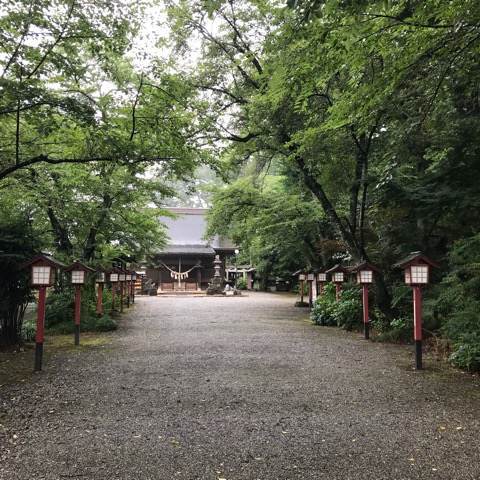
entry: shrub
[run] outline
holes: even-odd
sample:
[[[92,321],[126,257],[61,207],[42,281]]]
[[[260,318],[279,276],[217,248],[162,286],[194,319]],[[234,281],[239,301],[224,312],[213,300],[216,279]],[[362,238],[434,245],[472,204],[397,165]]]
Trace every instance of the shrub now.
[[[240,290],[246,290],[247,288],[247,284],[246,280],[242,277],[240,278],[238,278],[236,282],[236,288]]]
[[[47,329],[66,322],[73,322],[74,312],[74,293],[72,288],[65,288],[62,290],[49,293],[46,302],[45,325]]]
[[[336,325],[336,320],[334,316],[335,298],[335,286],[329,283],[325,285],[322,295],[318,296],[314,303],[310,316],[311,320],[318,325],[329,326]]]
[[[70,287],[65,287],[60,291],[53,292],[47,297],[46,314],[46,327],[50,332],[68,334],[74,332],[74,290]],[[99,318],[96,312],[96,301],[95,290],[87,285],[82,290],[81,321],[81,331],[107,331],[117,329],[117,324],[106,314]],[[105,288],[103,293],[104,311],[108,312],[111,307],[111,292]]]
[[[471,237],[455,243],[449,255],[450,273],[442,282],[437,291],[437,296],[434,302],[434,313],[441,325],[441,331],[451,343],[453,352],[448,359],[456,366],[472,371],[480,371],[480,265],[479,261],[480,253],[480,233]]]
[[[471,371],[476,371],[480,370],[480,338],[476,338],[469,341],[467,340],[454,345],[455,351],[450,355],[449,360],[455,366]]]
[[[319,325],[335,325],[343,328],[347,330],[351,330],[357,325],[361,324],[362,307],[360,293],[357,286],[351,285],[345,285],[340,298],[336,303],[335,285],[331,284],[326,284],[322,295],[317,298],[311,313],[311,318],[313,322]]]
[[[36,322],[33,320],[28,320],[23,323],[22,328],[21,334],[22,338],[22,341],[27,342],[29,342],[34,341],[36,333]]]
[[[105,314],[96,321],[96,328],[94,328],[98,331],[111,331],[116,329],[117,328],[117,324],[109,315]]]
[[[413,337],[413,318],[406,316],[401,316],[403,317],[396,318],[386,325],[382,322],[373,322],[373,325],[379,334],[374,340],[400,343],[404,343],[411,342]]]

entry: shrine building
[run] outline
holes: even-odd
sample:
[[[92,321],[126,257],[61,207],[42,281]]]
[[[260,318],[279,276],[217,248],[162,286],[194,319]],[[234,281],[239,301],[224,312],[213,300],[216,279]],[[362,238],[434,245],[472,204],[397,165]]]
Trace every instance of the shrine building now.
[[[227,259],[235,254],[235,247],[230,240],[217,236],[209,240],[204,239],[206,228],[206,218],[207,209],[201,208],[167,208],[176,218],[162,217],[161,221],[167,226],[167,232],[169,240],[167,245],[151,255],[146,270],[146,277],[150,279],[156,284],[158,293],[176,292],[187,291],[192,292],[206,290],[214,275],[213,263],[215,256],[219,255],[222,262],[222,276],[225,276],[225,268]]]

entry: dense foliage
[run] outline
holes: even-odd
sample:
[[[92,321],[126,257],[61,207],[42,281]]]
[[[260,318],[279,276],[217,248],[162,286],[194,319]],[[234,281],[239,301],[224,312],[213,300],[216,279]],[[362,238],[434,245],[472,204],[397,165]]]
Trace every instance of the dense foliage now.
[[[169,9],[180,49],[189,49],[188,34],[202,43],[200,66],[184,73],[199,90],[198,112],[211,119],[204,132],[212,141],[221,140],[223,162],[231,168],[232,185],[215,194],[210,233],[226,231],[226,220],[248,256],[272,259],[285,276],[303,261],[304,266],[331,265],[331,256],[351,261],[370,260],[382,269],[375,286],[375,297],[378,307],[377,324],[384,332],[397,329],[398,335],[411,317],[411,292],[403,287],[392,265],[407,252],[419,249],[441,262],[442,268],[432,279],[455,276],[456,267],[452,261],[457,244],[479,233],[480,221],[478,205],[480,200],[479,163],[480,104],[478,100],[480,37],[480,4],[472,0],[449,1],[347,2],[336,0],[290,2],[286,4],[264,1],[181,2]],[[473,365],[477,354],[479,325],[478,309],[474,307],[475,296],[464,290],[465,300],[442,316],[439,312],[451,287],[447,280],[430,292],[426,328],[443,331],[453,343],[455,362],[459,356],[472,358],[462,365]],[[271,236],[258,219],[258,207],[235,211],[234,204],[244,205],[245,196],[260,203],[269,189],[267,178],[273,173],[281,176],[275,198],[263,209],[273,226],[276,216],[291,222],[284,200],[293,194],[321,221],[312,248],[308,249],[301,233],[293,248],[294,228],[279,236],[273,227]],[[309,217],[299,213],[297,222],[305,222],[305,237],[310,238]],[[478,258],[479,250],[471,241],[472,258]],[[251,182],[252,174],[262,180]]]
[[[9,279],[1,277],[7,284],[2,291],[0,342],[12,344],[19,340],[24,306],[31,293],[18,261],[32,256],[33,251],[47,250],[66,263],[78,258],[94,266],[109,266],[114,259],[135,260],[165,242],[165,232],[158,219],[167,198],[173,195],[170,184],[190,178],[198,165],[210,163],[208,145],[202,148],[198,138],[202,123],[188,103],[195,91],[161,59],[148,57],[137,42],[151,2],[110,1],[78,2],[67,0],[38,0],[31,2],[12,0],[0,12],[0,160],[0,199],[2,212],[17,212],[28,220],[28,229],[22,227],[16,244],[0,245],[4,271],[15,272]],[[8,240],[11,232],[18,232],[17,219],[6,215],[0,218],[0,238]],[[63,282],[56,286],[56,295],[68,294]],[[48,308],[53,311],[57,303],[53,295]],[[61,317],[69,318],[69,309],[64,307]],[[84,291],[92,295],[91,286]]]
[[[310,315],[313,322],[319,325],[328,326],[337,326],[347,330],[352,330],[359,327],[362,321],[361,312],[361,304],[359,290],[357,286],[353,284],[345,284],[339,300],[340,301],[336,301],[335,285],[330,283],[325,286],[324,292],[316,300]]]

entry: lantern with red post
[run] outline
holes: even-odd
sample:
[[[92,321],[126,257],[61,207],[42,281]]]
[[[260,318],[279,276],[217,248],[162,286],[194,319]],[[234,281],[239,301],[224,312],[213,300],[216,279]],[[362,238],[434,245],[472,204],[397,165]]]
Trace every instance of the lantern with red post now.
[[[308,285],[309,305],[310,308],[312,308],[313,304],[313,283],[315,280],[315,274],[313,273],[308,273],[306,277],[306,278]]]
[[[124,286],[126,279],[126,271],[122,269],[119,269],[118,281],[120,282],[120,311],[122,314],[123,310],[123,302],[124,290]]]
[[[30,267],[31,286],[39,290],[38,301],[36,329],[35,344],[35,352],[34,371],[42,371],[43,348],[44,338],[45,313],[46,295],[46,289],[54,284],[56,271],[66,266],[47,254],[41,254],[36,256],[28,262],[23,265],[24,268]]]
[[[97,285],[97,299],[96,312],[98,316],[103,316],[104,311],[103,310],[103,293],[104,285],[106,281],[106,273],[103,271],[97,271],[96,278],[95,280]]]
[[[368,286],[373,283],[374,278],[374,274],[379,272],[379,269],[373,265],[367,262],[362,263],[352,268],[352,272],[356,273],[357,277],[357,281],[362,287],[363,311],[364,335],[365,339],[369,339],[370,322],[369,317],[369,309]]]
[[[135,288],[137,276],[136,271],[133,270],[132,273],[132,303],[136,302],[135,301]]]
[[[128,309],[130,305],[131,289],[131,271],[127,270],[126,269],[125,277],[126,295],[126,299],[127,307]]]
[[[422,358],[422,299],[421,286],[429,283],[430,271],[432,267],[438,268],[439,265],[419,251],[412,253],[393,266],[404,269],[404,278],[406,284],[412,286],[413,293],[414,313],[414,329],[415,351],[415,365],[417,370],[423,369]]]
[[[349,271],[345,268],[338,264],[325,272],[331,275],[331,282],[335,283],[336,289],[336,301],[338,302],[340,298],[341,294],[341,286],[344,281],[345,283],[345,278]]]
[[[81,306],[81,287],[85,284],[87,275],[95,271],[95,270],[83,264],[77,260],[71,265],[64,270],[71,273],[71,282],[75,287],[75,292],[74,329],[74,344],[79,346],[80,338],[80,328]]]
[[[325,271],[321,271],[317,273],[317,283],[319,286],[318,291],[320,296],[321,295],[322,295],[325,283],[327,282],[327,274]]]
[[[111,312],[112,314],[115,310],[115,303],[117,287],[117,284],[119,280],[119,269],[115,267],[114,267],[107,272],[109,281],[110,281],[112,292],[112,301]]]
[[[300,303],[302,304],[304,303],[303,299],[304,295],[304,283],[306,280],[306,274],[302,272],[301,271],[298,275],[300,286],[300,293],[301,299]]]

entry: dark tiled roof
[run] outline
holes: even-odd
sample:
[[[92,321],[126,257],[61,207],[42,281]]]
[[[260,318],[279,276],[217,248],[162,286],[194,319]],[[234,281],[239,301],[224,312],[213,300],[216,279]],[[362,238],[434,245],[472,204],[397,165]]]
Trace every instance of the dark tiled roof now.
[[[215,251],[212,247],[203,245],[168,245],[161,249],[156,252],[157,255],[175,255],[179,254],[206,255],[215,255]]]

